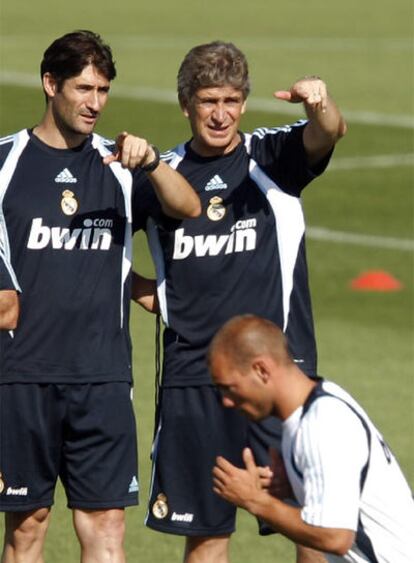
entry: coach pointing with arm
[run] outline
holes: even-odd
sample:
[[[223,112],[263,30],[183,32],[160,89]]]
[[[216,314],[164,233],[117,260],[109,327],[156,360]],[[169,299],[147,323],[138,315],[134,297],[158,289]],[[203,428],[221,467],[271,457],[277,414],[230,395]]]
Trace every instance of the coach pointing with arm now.
[[[321,80],[311,77],[297,81],[290,90],[275,94],[286,102],[302,102],[308,118],[283,127],[261,127],[248,134],[241,130],[241,120],[248,104],[250,86],[247,59],[233,43],[215,41],[193,47],[184,57],[177,75],[178,101],[191,130],[191,139],[165,152],[162,159],[188,179],[201,199],[202,211],[198,218],[173,222],[167,218],[156,201],[137,196],[133,227],[146,229],[157,272],[158,302],[150,297],[150,290],[134,292],[151,311],[159,305],[164,323],[162,387],[158,407],[158,425],[153,458],[154,475],[146,524],[154,530],[185,536],[185,563],[228,563],[230,538],[235,529],[235,507],[221,500],[212,490],[211,469],[218,454],[239,464],[243,446],[251,445],[259,465],[268,466],[267,440],[270,435],[276,445],[281,423],[275,419],[249,425],[238,413],[223,409],[220,398],[212,383],[206,360],[208,345],[218,328],[235,314],[252,313],[269,318],[284,330],[294,357],[310,377],[316,375],[316,351],[305,250],[305,226],[300,197],[303,189],[326,168],[335,144],[345,132],[344,121]],[[298,546],[299,563],[320,561],[322,557]],[[260,526],[260,534],[268,534],[268,527]]]
[[[132,224],[131,199],[134,193],[147,189],[170,218],[196,217],[200,211],[199,199],[185,179],[159,160],[158,150],[145,139],[123,132],[115,143],[95,133],[94,129],[108,99],[111,81],[117,76],[111,50],[94,32],[83,30],[61,36],[46,49],[41,66],[41,78],[46,100],[46,110],[38,125],[0,140],[0,191],[2,195],[0,248],[10,248],[11,264],[22,290],[20,320],[14,336],[2,331],[0,383],[0,428],[8,428],[1,436],[0,483],[0,510],[5,512],[5,538],[2,563],[38,563],[43,560],[43,549],[50,518],[56,482],[59,477],[64,486],[80,546],[82,563],[124,563],[125,508],[138,503],[137,451],[135,421],[131,397],[132,378],[129,330],[130,279],[132,255]]]

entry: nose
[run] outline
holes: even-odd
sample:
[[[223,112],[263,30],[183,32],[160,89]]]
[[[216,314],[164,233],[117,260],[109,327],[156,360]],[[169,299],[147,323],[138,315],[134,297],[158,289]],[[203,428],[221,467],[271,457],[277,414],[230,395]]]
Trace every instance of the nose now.
[[[87,103],[88,107],[94,111],[99,111],[102,105],[101,96],[101,94],[96,90],[91,90],[88,97]]]
[[[219,122],[223,122],[225,118],[225,109],[223,104],[219,103],[218,103],[214,106],[213,117],[214,119]]]

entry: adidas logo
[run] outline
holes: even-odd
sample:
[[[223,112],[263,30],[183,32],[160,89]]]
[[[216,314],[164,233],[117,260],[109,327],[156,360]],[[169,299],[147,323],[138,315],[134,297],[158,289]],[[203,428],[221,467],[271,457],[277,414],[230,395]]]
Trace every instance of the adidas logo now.
[[[206,191],[227,189],[228,185],[225,183],[223,181],[219,175],[215,175],[214,177],[210,179],[208,183],[206,184],[205,189]]]
[[[128,492],[130,493],[137,492],[139,489],[139,487],[137,479],[135,475],[134,475],[129,486]]]
[[[57,176],[56,175],[55,182],[60,183],[77,183],[77,178],[75,178],[69,170],[68,168],[64,168]]]

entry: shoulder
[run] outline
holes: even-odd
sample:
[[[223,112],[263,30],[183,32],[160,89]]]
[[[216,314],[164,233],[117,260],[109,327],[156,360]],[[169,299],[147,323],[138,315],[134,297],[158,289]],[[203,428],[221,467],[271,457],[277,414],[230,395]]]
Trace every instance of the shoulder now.
[[[320,388],[320,392],[316,395],[304,417],[305,419],[308,413],[312,417],[320,416],[321,417],[332,416],[334,420],[340,417],[355,416],[353,413],[356,403],[348,393],[338,385],[331,381],[324,379]],[[337,408],[338,414],[334,415]]]
[[[116,145],[115,140],[104,137],[96,133],[92,133],[91,144],[93,148],[94,148],[103,155],[110,154],[114,149]]]
[[[365,420],[364,413],[357,403],[353,400],[351,396],[340,387],[332,382],[323,382],[323,389],[329,394],[323,395],[313,402],[303,418],[301,425],[304,433],[310,436],[314,436],[323,442],[340,443],[342,447],[346,444],[351,448],[365,449],[367,444],[367,432],[361,419]]]
[[[14,276],[10,262],[7,260],[5,254],[4,256],[0,247],[0,290],[16,290],[21,291]]]
[[[301,120],[289,125],[273,127],[260,127],[255,129],[252,133],[244,135],[244,141],[247,152],[258,164],[268,167],[282,160],[287,164],[295,169],[299,163],[303,168],[305,155],[303,141],[303,130],[307,123],[307,120]]]
[[[253,130],[248,136],[251,137],[252,142],[260,142],[266,140],[270,140],[281,139],[297,134],[301,135],[303,130],[307,123],[307,120],[302,119],[290,124],[281,126],[267,127],[259,127]]]
[[[2,167],[5,161],[13,148],[19,145],[24,146],[28,143],[29,137],[29,132],[25,129],[16,133],[5,136],[0,138],[0,168]]]
[[[171,149],[165,151],[161,153],[160,157],[162,161],[168,164],[172,168],[176,169],[177,167],[184,158],[186,154],[185,143],[182,143]]]

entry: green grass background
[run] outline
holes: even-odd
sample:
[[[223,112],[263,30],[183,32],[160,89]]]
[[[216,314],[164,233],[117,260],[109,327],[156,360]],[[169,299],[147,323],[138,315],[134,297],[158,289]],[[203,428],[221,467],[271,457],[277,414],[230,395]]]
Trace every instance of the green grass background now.
[[[194,44],[219,38],[233,41],[246,52],[250,63],[253,90],[252,96],[272,100],[272,91],[288,87],[296,78],[308,74],[322,75],[341,108],[349,112],[374,112],[390,116],[408,116],[413,114],[413,10],[411,0],[372,0],[275,2],[268,0],[251,2],[186,0],[152,3],[122,1],[105,5],[95,0],[62,2],[24,0],[0,4],[0,135],[37,123],[45,107],[40,87],[21,87],[4,80],[5,73],[16,72],[36,77],[43,51],[55,37],[73,29],[88,28],[100,32],[113,48],[119,71],[111,99],[97,131],[111,137],[124,128],[148,138],[164,149],[188,137],[188,125],[175,104],[128,99],[117,96],[117,92],[142,87],[173,91],[179,62]],[[364,405],[389,442],[410,481],[414,486],[414,363],[413,252],[308,239],[308,256],[319,351],[320,373],[344,385]],[[340,231],[408,239],[413,238],[413,169],[407,165],[385,168],[330,170],[314,182],[303,197],[308,225]],[[180,562],[182,555],[182,538],[156,533],[143,527],[150,470],[149,455],[152,435],[155,326],[153,318],[133,307],[131,324],[134,346],[135,403],[139,432],[141,506],[128,510],[126,548],[129,562]],[[350,119],[348,136],[338,145],[334,158],[414,153],[412,127],[365,125]],[[240,510],[237,532],[232,541],[232,561],[240,563],[294,562],[292,544],[280,537],[258,538],[255,521]],[[46,563],[71,563],[77,561],[79,552],[62,490],[58,487],[52,522],[46,545]],[[358,293],[350,290],[349,282],[363,271],[380,269],[390,272],[404,284],[403,291],[392,293]],[[242,121],[245,131],[257,126],[285,124],[295,117],[249,110]],[[136,236],[134,266],[144,273],[153,273],[144,238]]]

